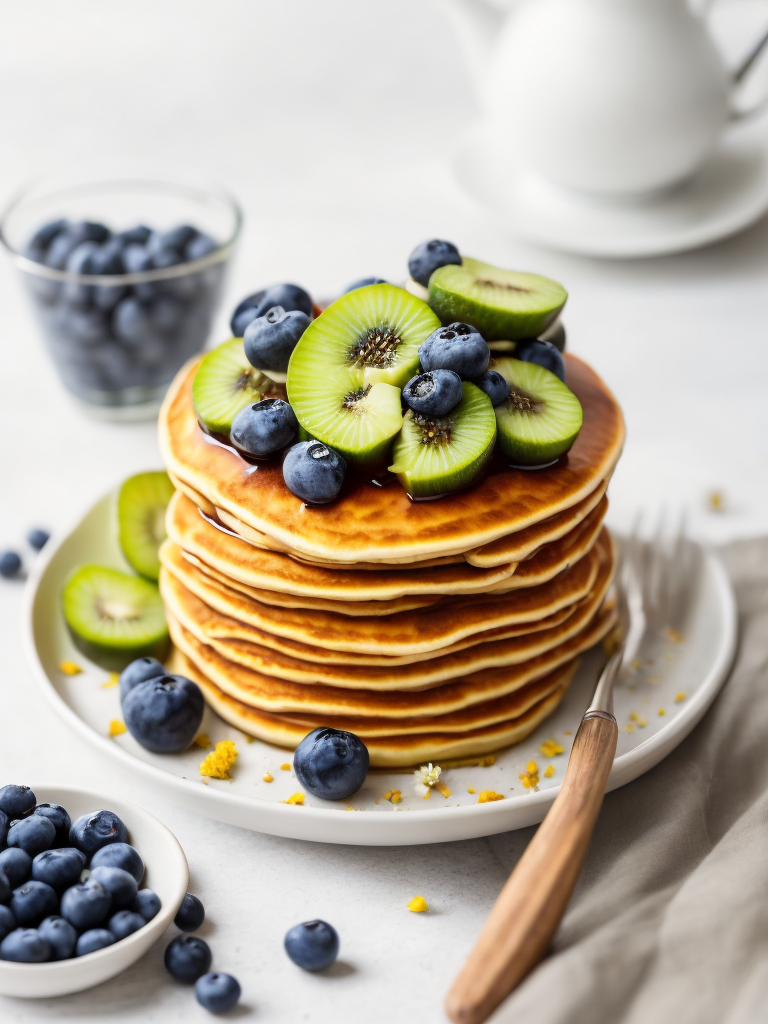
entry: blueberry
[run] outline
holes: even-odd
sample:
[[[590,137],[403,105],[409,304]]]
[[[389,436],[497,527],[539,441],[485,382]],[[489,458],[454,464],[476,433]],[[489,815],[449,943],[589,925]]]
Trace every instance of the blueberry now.
[[[312,299],[306,290],[295,284],[285,283],[272,286],[265,290],[257,306],[257,316],[262,317],[271,307],[280,306],[287,311],[299,311],[311,317],[312,313]]]
[[[8,816],[4,811],[0,811],[0,848],[4,848],[6,846],[7,836],[10,825],[10,820]]]
[[[147,313],[153,328],[162,333],[171,333],[177,329],[185,314],[185,309],[183,303],[169,295],[160,295],[148,308]]]
[[[49,532],[40,528],[32,528],[27,534],[27,542],[34,550],[39,551],[44,547],[50,538]]]
[[[7,934],[16,929],[17,925],[16,919],[8,906],[0,904],[0,942]]]
[[[122,258],[127,273],[132,274],[139,273],[143,273],[153,269],[151,255],[144,244],[136,243],[128,243],[123,250]]]
[[[462,260],[457,247],[451,242],[436,239],[432,239],[417,246],[410,255],[408,265],[411,278],[427,288],[432,272],[445,265],[461,265]]]
[[[241,301],[235,309],[230,322],[230,328],[234,337],[243,337],[248,324],[257,317],[257,313],[258,307],[265,293],[265,289],[248,296]]]
[[[93,346],[103,341],[109,334],[108,322],[104,313],[99,310],[74,310],[69,313],[62,327],[63,333],[84,346]]]
[[[419,347],[419,360],[423,370],[450,369],[459,374],[462,379],[471,380],[481,376],[487,370],[490,359],[490,351],[485,341],[473,326],[461,323],[453,323],[434,332]]]
[[[70,233],[77,243],[91,241],[99,243],[105,242],[110,237],[110,230],[104,225],[97,222],[82,221],[73,223],[70,227]]]
[[[505,378],[498,372],[494,370],[487,370],[482,376],[471,381],[490,398],[491,402],[494,407],[500,404],[507,398],[510,392],[510,388]]]
[[[331,965],[336,959],[339,949],[339,938],[335,929],[325,921],[313,920],[295,926],[288,931],[284,940],[285,950],[292,961],[298,966],[309,971],[319,971]]]
[[[33,814],[46,818],[53,824],[56,831],[53,847],[69,846],[69,830],[71,826],[71,820],[69,814],[63,806],[56,804],[48,803],[36,804]]]
[[[425,416],[440,417],[447,415],[461,400],[463,395],[461,378],[453,370],[437,369],[413,377],[404,387],[402,397],[406,404],[415,412]]]
[[[336,498],[343,484],[346,471],[346,462],[340,454],[318,441],[308,441],[296,444],[290,448],[283,462],[283,475],[286,485],[292,493],[304,501],[315,504],[326,504]]]
[[[198,929],[202,924],[205,918],[205,912],[203,904],[197,897],[190,893],[186,893],[181,905],[174,919],[174,924],[180,929],[185,932],[192,932]]]
[[[144,340],[147,335],[152,332],[152,326],[147,307],[140,302],[134,297],[130,296],[120,301],[115,308],[112,321],[115,336],[118,340],[132,344],[138,343]]]
[[[14,847],[0,851],[0,868],[6,875],[12,887],[17,887],[31,877],[32,859],[29,854],[18,848]]]
[[[60,270],[64,270],[69,255],[82,239],[77,239],[72,233],[69,227],[59,233],[52,241],[46,253],[44,261],[45,265],[53,269]]]
[[[185,261],[193,261],[203,259],[219,248],[218,243],[212,238],[206,234],[200,233],[184,246],[184,257]]]
[[[168,246],[163,246],[152,252],[152,264],[154,269],[166,269],[180,264],[184,262],[182,254],[175,248]]]
[[[82,851],[89,857],[104,846],[113,843],[125,843],[127,838],[127,830],[120,818],[113,812],[106,810],[100,810],[80,816],[72,825],[70,831],[70,843]]]
[[[143,917],[138,913],[124,909],[119,911],[110,918],[108,924],[108,928],[114,936],[116,940],[120,940],[137,931],[143,927],[147,923]]]
[[[34,858],[32,866],[32,879],[46,883],[55,889],[66,889],[78,882],[86,863],[86,857],[83,852],[71,847],[45,850]]]
[[[268,458],[275,455],[296,441],[299,427],[296,417],[290,405],[282,399],[267,399],[245,407],[233,418],[230,436],[233,444],[244,452],[257,458]]]
[[[9,847],[18,847],[33,857],[51,847],[56,837],[56,829],[52,822],[41,816],[33,815],[26,818],[12,822],[9,829],[7,841]]]
[[[534,339],[525,339],[517,342],[513,353],[513,357],[522,361],[536,364],[555,374],[561,381],[565,382],[565,366],[563,357],[560,351],[550,342]]]
[[[40,881],[31,880],[24,883],[13,891],[10,902],[10,907],[18,924],[22,927],[35,927],[46,917],[56,912],[58,908],[58,897],[54,889],[49,885]]]
[[[12,578],[18,575],[21,569],[22,563],[19,555],[14,551],[7,551],[0,554],[0,577],[8,579]]]
[[[202,975],[195,983],[195,991],[197,1000],[201,1006],[214,1013],[222,1013],[226,1012],[236,1005],[241,995],[241,986],[233,976],[223,973],[213,972]]]
[[[89,879],[94,879],[102,885],[110,894],[112,898],[112,909],[118,909],[127,907],[137,895],[138,887],[136,880],[133,875],[121,868],[112,866],[103,865],[92,868]]]
[[[177,980],[188,984],[192,984],[209,970],[212,960],[212,955],[209,947],[206,942],[198,937],[189,935],[183,935],[175,938],[171,941],[165,951],[164,962],[167,971]]]
[[[62,917],[54,915],[46,918],[38,927],[39,934],[49,945],[51,949],[51,961],[57,961],[68,959],[74,956],[77,940],[77,933],[73,926]]]
[[[24,963],[42,963],[48,961],[51,956],[51,950],[49,945],[43,938],[36,929],[30,928],[26,929],[18,928],[7,935],[0,944],[0,960]]]
[[[113,310],[121,300],[128,296],[129,290],[127,286],[97,285],[92,288],[92,300],[94,305],[101,312],[108,313]]]
[[[11,896],[12,886],[8,877],[5,872],[0,869],[0,905],[8,902]]]
[[[150,679],[166,674],[164,666],[157,660],[151,657],[143,657],[133,661],[124,669],[119,678],[119,691],[121,703],[126,697],[133,688]]]
[[[123,258],[123,254],[126,244],[122,238],[115,236],[94,250],[90,262],[90,273],[100,275],[122,275],[125,271],[125,266]]]
[[[150,889],[143,889],[138,892],[136,897],[127,909],[135,912],[141,915],[145,921],[150,921],[156,916],[161,907],[161,902],[158,896]]]
[[[273,306],[263,315],[255,318],[245,329],[244,340],[245,354],[251,364],[257,368],[282,372],[287,372],[289,359],[296,345],[311,321],[309,316],[299,311],[286,311],[282,306]]]
[[[28,259],[32,259],[36,262],[42,262],[47,249],[55,237],[68,226],[67,219],[61,218],[44,225],[35,233],[29,241],[25,253]]]
[[[204,701],[202,693],[196,684],[183,676],[166,674],[149,680],[133,688],[123,702],[124,719],[129,733],[146,749],[160,753],[173,753],[183,751],[189,746],[200,727],[204,710]]]
[[[388,283],[386,280],[375,277],[370,277],[357,280],[344,289],[344,294],[345,294],[363,287],[378,284],[384,284]]]
[[[351,733],[330,728],[318,728],[309,733],[301,742],[295,752],[293,764],[296,775],[303,788],[322,799],[335,800],[345,799],[358,791],[364,783],[369,765],[369,756],[367,748],[358,737]]]
[[[85,931],[81,934],[77,940],[75,954],[78,957],[100,950],[113,944],[116,940],[112,932],[103,928],[96,928]]]
[[[99,251],[99,247],[94,241],[85,241],[76,246],[70,253],[67,258],[66,265],[66,269],[68,273],[80,275],[92,275],[97,272],[96,267],[95,254]]]
[[[74,926],[78,931],[82,931],[99,926],[107,917],[111,907],[112,899],[110,893],[96,880],[90,878],[85,882],[74,885],[65,891],[61,897],[60,914]]]
[[[143,225],[137,225],[135,227],[119,232],[116,237],[120,238],[125,244],[136,243],[142,246],[146,244],[152,234],[151,229]]]
[[[170,247],[180,251],[193,241],[198,234],[197,229],[189,225],[182,225],[161,234],[158,239],[160,247]]]
[[[145,869],[144,862],[136,849],[127,843],[116,843],[102,848],[93,855],[90,866],[92,870],[98,867],[112,867],[119,868],[128,873],[134,878],[137,884],[141,882]]]

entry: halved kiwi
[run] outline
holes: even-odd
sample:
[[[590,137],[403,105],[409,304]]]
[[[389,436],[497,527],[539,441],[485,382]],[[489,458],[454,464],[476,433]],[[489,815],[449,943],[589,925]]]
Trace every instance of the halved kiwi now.
[[[158,554],[160,545],[166,539],[165,516],[167,506],[174,492],[174,487],[165,471],[157,471],[137,474],[124,481],[117,495],[118,540],[128,562],[141,575],[154,581],[158,580],[160,565]]]
[[[475,326],[487,341],[537,338],[556,320],[567,299],[567,292],[560,284],[542,276],[505,270],[464,256],[461,265],[442,266],[431,275],[429,283],[429,304],[444,324],[459,321]]]
[[[67,579],[62,592],[62,609],[66,623],[76,645],[88,657],[104,668],[120,670],[137,657],[152,656],[162,660],[168,649],[169,637],[163,604],[157,585],[141,578],[99,565],[86,565],[75,569]]]
[[[388,469],[397,476],[404,489],[414,498],[438,497],[467,487],[480,475],[492,453],[496,434],[496,424],[493,407],[487,395],[474,385],[464,381],[462,385],[463,396],[458,405],[445,417],[432,419],[416,414],[411,409],[405,416],[403,426],[394,444],[392,465]]]
[[[229,433],[233,418],[248,404],[257,402],[266,397],[285,397],[285,390],[269,376],[252,366],[245,355],[243,338],[235,338],[222,344],[205,356],[196,371],[192,389],[193,404],[198,419],[211,432],[225,435]]]
[[[581,429],[583,417],[582,405],[572,391],[551,372],[539,365],[510,358],[499,358],[491,361],[490,367],[502,374],[510,386],[510,396],[495,409],[500,448],[514,465],[540,467],[550,464],[570,449]]]

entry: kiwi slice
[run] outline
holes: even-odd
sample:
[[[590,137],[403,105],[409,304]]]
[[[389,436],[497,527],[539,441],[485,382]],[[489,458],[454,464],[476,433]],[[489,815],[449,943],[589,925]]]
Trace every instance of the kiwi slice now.
[[[567,292],[560,284],[542,276],[506,270],[465,257],[460,265],[449,265],[439,268],[431,275],[429,283],[429,304],[444,324],[455,322],[464,322],[476,327],[487,341],[508,340],[539,337],[557,318],[567,299]]]
[[[414,498],[437,497],[467,487],[480,475],[492,453],[496,434],[496,424],[493,407],[487,395],[474,385],[464,381],[462,385],[463,396],[458,405],[445,417],[431,419],[408,410],[402,428],[394,443],[393,462],[388,469],[397,476],[404,489]]]
[[[166,539],[165,520],[166,508],[174,492],[174,487],[165,471],[140,473],[127,479],[119,489],[117,501],[118,539],[127,561],[139,574],[154,581],[158,580],[160,565],[158,554],[160,545]]]
[[[514,465],[537,467],[549,465],[570,449],[579,433],[583,422],[583,412],[579,400],[556,375],[539,365],[510,358],[493,359],[489,367],[502,374],[510,386],[510,396],[494,409],[498,427],[500,448]]]
[[[102,667],[119,671],[136,658],[150,656],[162,659],[169,648],[169,637],[163,604],[157,585],[141,578],[99,565],[85,565],[74,570],[67,579],[62,592],[62,607],[65,620],[75,643],[84,654]]]
[[[260,401],[266,397],[284,397],[285,392],[273,379],[251,365],[245,355],[243,339],[234,338],[222,344],[205,356],[196,371],[192,389],[193,404],[197,416],[206,429],[214,433],[228,435],[234,418],[246,405]]]
[[[304,432],[341,452],[350,463],[366,469],[386,463],[391,440],[402,426],[402,415],[399,389],[419,370],[418,349],[422,342],[440,326],[438,319],[426,304],[402,289],[388,284],[377,284],[356,289],[339,297],[308,326],[291,355],[287,377],[288,398]]]

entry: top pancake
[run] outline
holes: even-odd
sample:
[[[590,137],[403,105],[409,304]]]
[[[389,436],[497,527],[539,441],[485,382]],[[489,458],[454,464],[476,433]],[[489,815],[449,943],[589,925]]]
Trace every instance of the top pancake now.
[[[199,361],[195,360],[180,371],[168,393],[159,417],[160,446],[169,472],[253,529],[273,537],[289,549],[310,558],[339,562],[419,559],[467,551],[523,529],[580,503],[611,475],[624,441],[624,423],[618,404],[598,376],[583,361],[566,354],[567,383],[581,401],[584,412],[584,425],[571,451],[551,468],[530,472],[509,469],[495,461],[486,476],[472,489],[428,502],[412,502],[396,481],[382,488],[351,474],[338,500],[321,508],[307,506],[286,489],[279,461],[261,463],[255,471],[232,452],[209,442],[199,427],[192,407],[191,386]]]

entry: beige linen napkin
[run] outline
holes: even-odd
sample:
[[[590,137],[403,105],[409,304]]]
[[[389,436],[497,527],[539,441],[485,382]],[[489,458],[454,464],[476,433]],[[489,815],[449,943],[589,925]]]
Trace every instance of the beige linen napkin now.
[[[678,749],[648,774],[606,797],[582,877],[554,942],[552,954],[494,1015],[493,1024],[754,1024],[768,1020],[768,540],[734,543],[720,552],[736,591],[740,617],[740,647],[731,677],[702,723]],[[502,863],[512,869],[534,831],[528,829],[489,840]]]

